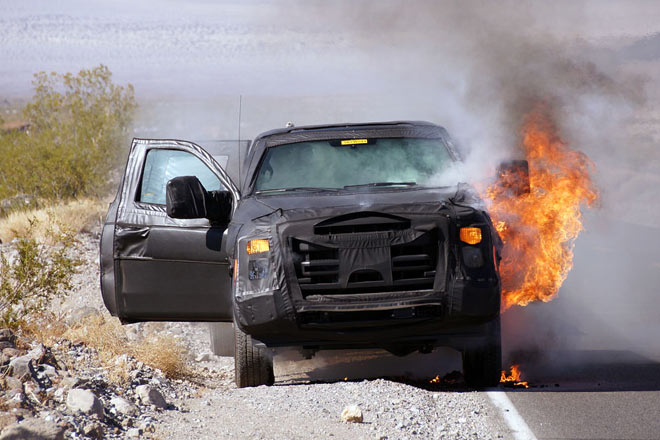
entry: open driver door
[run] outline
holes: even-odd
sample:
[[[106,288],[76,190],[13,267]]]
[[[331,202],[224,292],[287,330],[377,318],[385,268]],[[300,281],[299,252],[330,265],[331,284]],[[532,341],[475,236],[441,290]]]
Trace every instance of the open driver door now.
[[[234,208],[239,201],[239,190],[211,154],[192,142],[172,140],[134,139],[118,193],[107,214],[101,237],[101,288],[104,301],[109,311],[124,322],[153,321],[232,321],[232,285],[225,240],[229,217],[223,223],[204,218],[188,219],[175,219],[168,216],[166,210],[166,187],[169,180],[181,176],[196,176],[207,191],[223,192]]]

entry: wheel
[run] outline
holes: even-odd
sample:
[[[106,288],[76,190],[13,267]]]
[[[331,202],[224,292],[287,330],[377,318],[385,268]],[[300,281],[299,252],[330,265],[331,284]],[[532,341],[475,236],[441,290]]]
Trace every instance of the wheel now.
[[[482,344],[464,349],[462,354],[463,362],[463,373],[466,384],[472,387],[479,388],[496,386],[500,382],[501,374],[501,335],[500,318],[499,316],[487,325],[487,333]]]
[[[235,365],[235,377],[236,385],[240,388],[264,385],[272,385],[274,382],[274,375],[272,355],[268,348],[255,346],[251,337],[234,325],[234,329],[235,351],[234,355]]]
[[[213,354],[219,356],[233,356],[235,347],[234,338],[233,323],[229,322],[214,322],[209,324],[210,347]]]

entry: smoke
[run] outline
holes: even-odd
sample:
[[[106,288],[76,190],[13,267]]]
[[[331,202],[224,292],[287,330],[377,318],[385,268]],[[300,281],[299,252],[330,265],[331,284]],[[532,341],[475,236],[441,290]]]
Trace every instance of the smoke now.
[[[657,181],[656,173],[647,173],[648,179],[640,179],[637,172],[644,147],[630,134],[631,121],[646,110],[645,77],[627,70],[615,59],[595,56],[591,45],[578,37],[587,13],[579,6],[563,7],[560,14],[540,2],[422,2],[410,3],[392,0],[383,2],[335,2],[330,10],[323,2],[291,2],[286,16],[277,19],[288,27],[305,26],[336,35],[355,55],[344,65],[343,77],[349,84],[359,75],[373,76],[375,84],[388,84],[388,98],[375,103],[382,111],[364,108],[348,114],[362,121],[375,114],[392,116],[378,119],[415,118],[419,113],[446,126],[464,151],[465,163],[452,176],[470,182],[485,181],[501,160],[521,158],[521,126],[527,114],[540,105],[557,128],[559,137],[572,149],[586,153],[596,164],[597,182],[603,196],[602,209],[585,217],[588,231],[577,241],[575,265],[556,302],[515,309],[504,315],[506,361],[528,360],[531,352],[537,359],[560,350],[631,350],[660,360],[660,348],[652,335],[657,334],[657,319],[648,316],[647,307],[657,310],[658,302],[653,286],[657,285],[658,260],[651,257],[657,234],[655,227],[648,230],[652,244],[635,241],[630,231],[640,219],[646,224],[658,219],[657,201],[643,185]],[[620,191],[619,182],[632,177],[641,191]],[[646,158],[646,167],[658,160],[657,154]],[[633,262],[624,257],[632,252],[641,258]],[[643,205],[650,199],[657,203],[654,210]],[[639,216],[640,211],[650,212],[651,216]],[[567,28],[576,33],[567,36]],[[622,213],[621,204],[629,208]]]
[[[358,122],[407,119],[429,120],[445,126],[464,153],[464,167],[455,171],[454,178],[471,182],[483,181],[502,160],[520,158],[520,129],[526,113],[539,102],[546,107],[564,142],[593,159],[603,207],[586,215],[586,230],[576,241],[574,267],[555,301],[511,310],[505,314],[506,346],[509,353],[529,349],[628,347],[660,359],[660,348],[651,336],[659,334],[657,320],[649,312],[660,309],[656,293],[660,215],[658,195],[658,115],[645,100],[651,84],[644,73],[655,74],[656,64],[630,61],[624,49],[644,33],[657,32],[658,6],[650,2],[605,3],[591,0],[558,2],[485,1],[311,0],[224,2],[193,1],[186,4],[145,2],[138,8],[129,1],[102,12],[76,1],[58,3],[57,8],[42,0],[8,4],[3,23],[2,90],[24,90],[30,79],[8,82],[12,77],[41,70],[74,70],[103,62],[109,66],[118,82],[134,82],[141,107],[136,136],[192,139],[235,138],[238,130],[238,94],[243,94],[241,132],[244,139],[291,121],[299,125],[338,122]]]

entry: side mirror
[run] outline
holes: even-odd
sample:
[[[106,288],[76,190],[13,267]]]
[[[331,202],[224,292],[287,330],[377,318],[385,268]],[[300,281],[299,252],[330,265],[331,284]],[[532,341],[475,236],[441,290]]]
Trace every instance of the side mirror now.
[[[166,186],[166,203],[167,215],[173,218],[184,219],[207,218],[212,221],[224,222],[228,222],[231,214],[232,202],[231,193],[223,191],[207,191],[196,176],[182,176],[171,179]]]
[[[527,160],[511,160],[500,163],[497,172],[497,184],[504,189],[512,193],[513,195],[518,196],[530,193],[529,166]]]

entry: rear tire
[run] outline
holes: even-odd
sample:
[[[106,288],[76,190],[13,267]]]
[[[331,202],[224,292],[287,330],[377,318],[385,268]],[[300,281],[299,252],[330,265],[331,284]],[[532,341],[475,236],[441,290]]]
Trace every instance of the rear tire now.
[[[272,354],[267,348],[255,346],[251,336],[239,329],[237,325],[234,325],[234,329],[235,351],[234,355],[235,363],[235,380],[236,384],[239,388],[260,386],[261,385],[272,385],[274,382],[274,374]]]
[[[233,356],[235,349],[233,323],[229,322],[213,322],[209,324],[210,347],[213,354],[217,356]]]
[[[487,325],[487,333],[482,344],[478,346],[466,348],[462,353],[463,363],[463,374],[467,385],[476,388],[493,387],[499,384],[501,376],[501,333],[500,318],[499,316]]]

